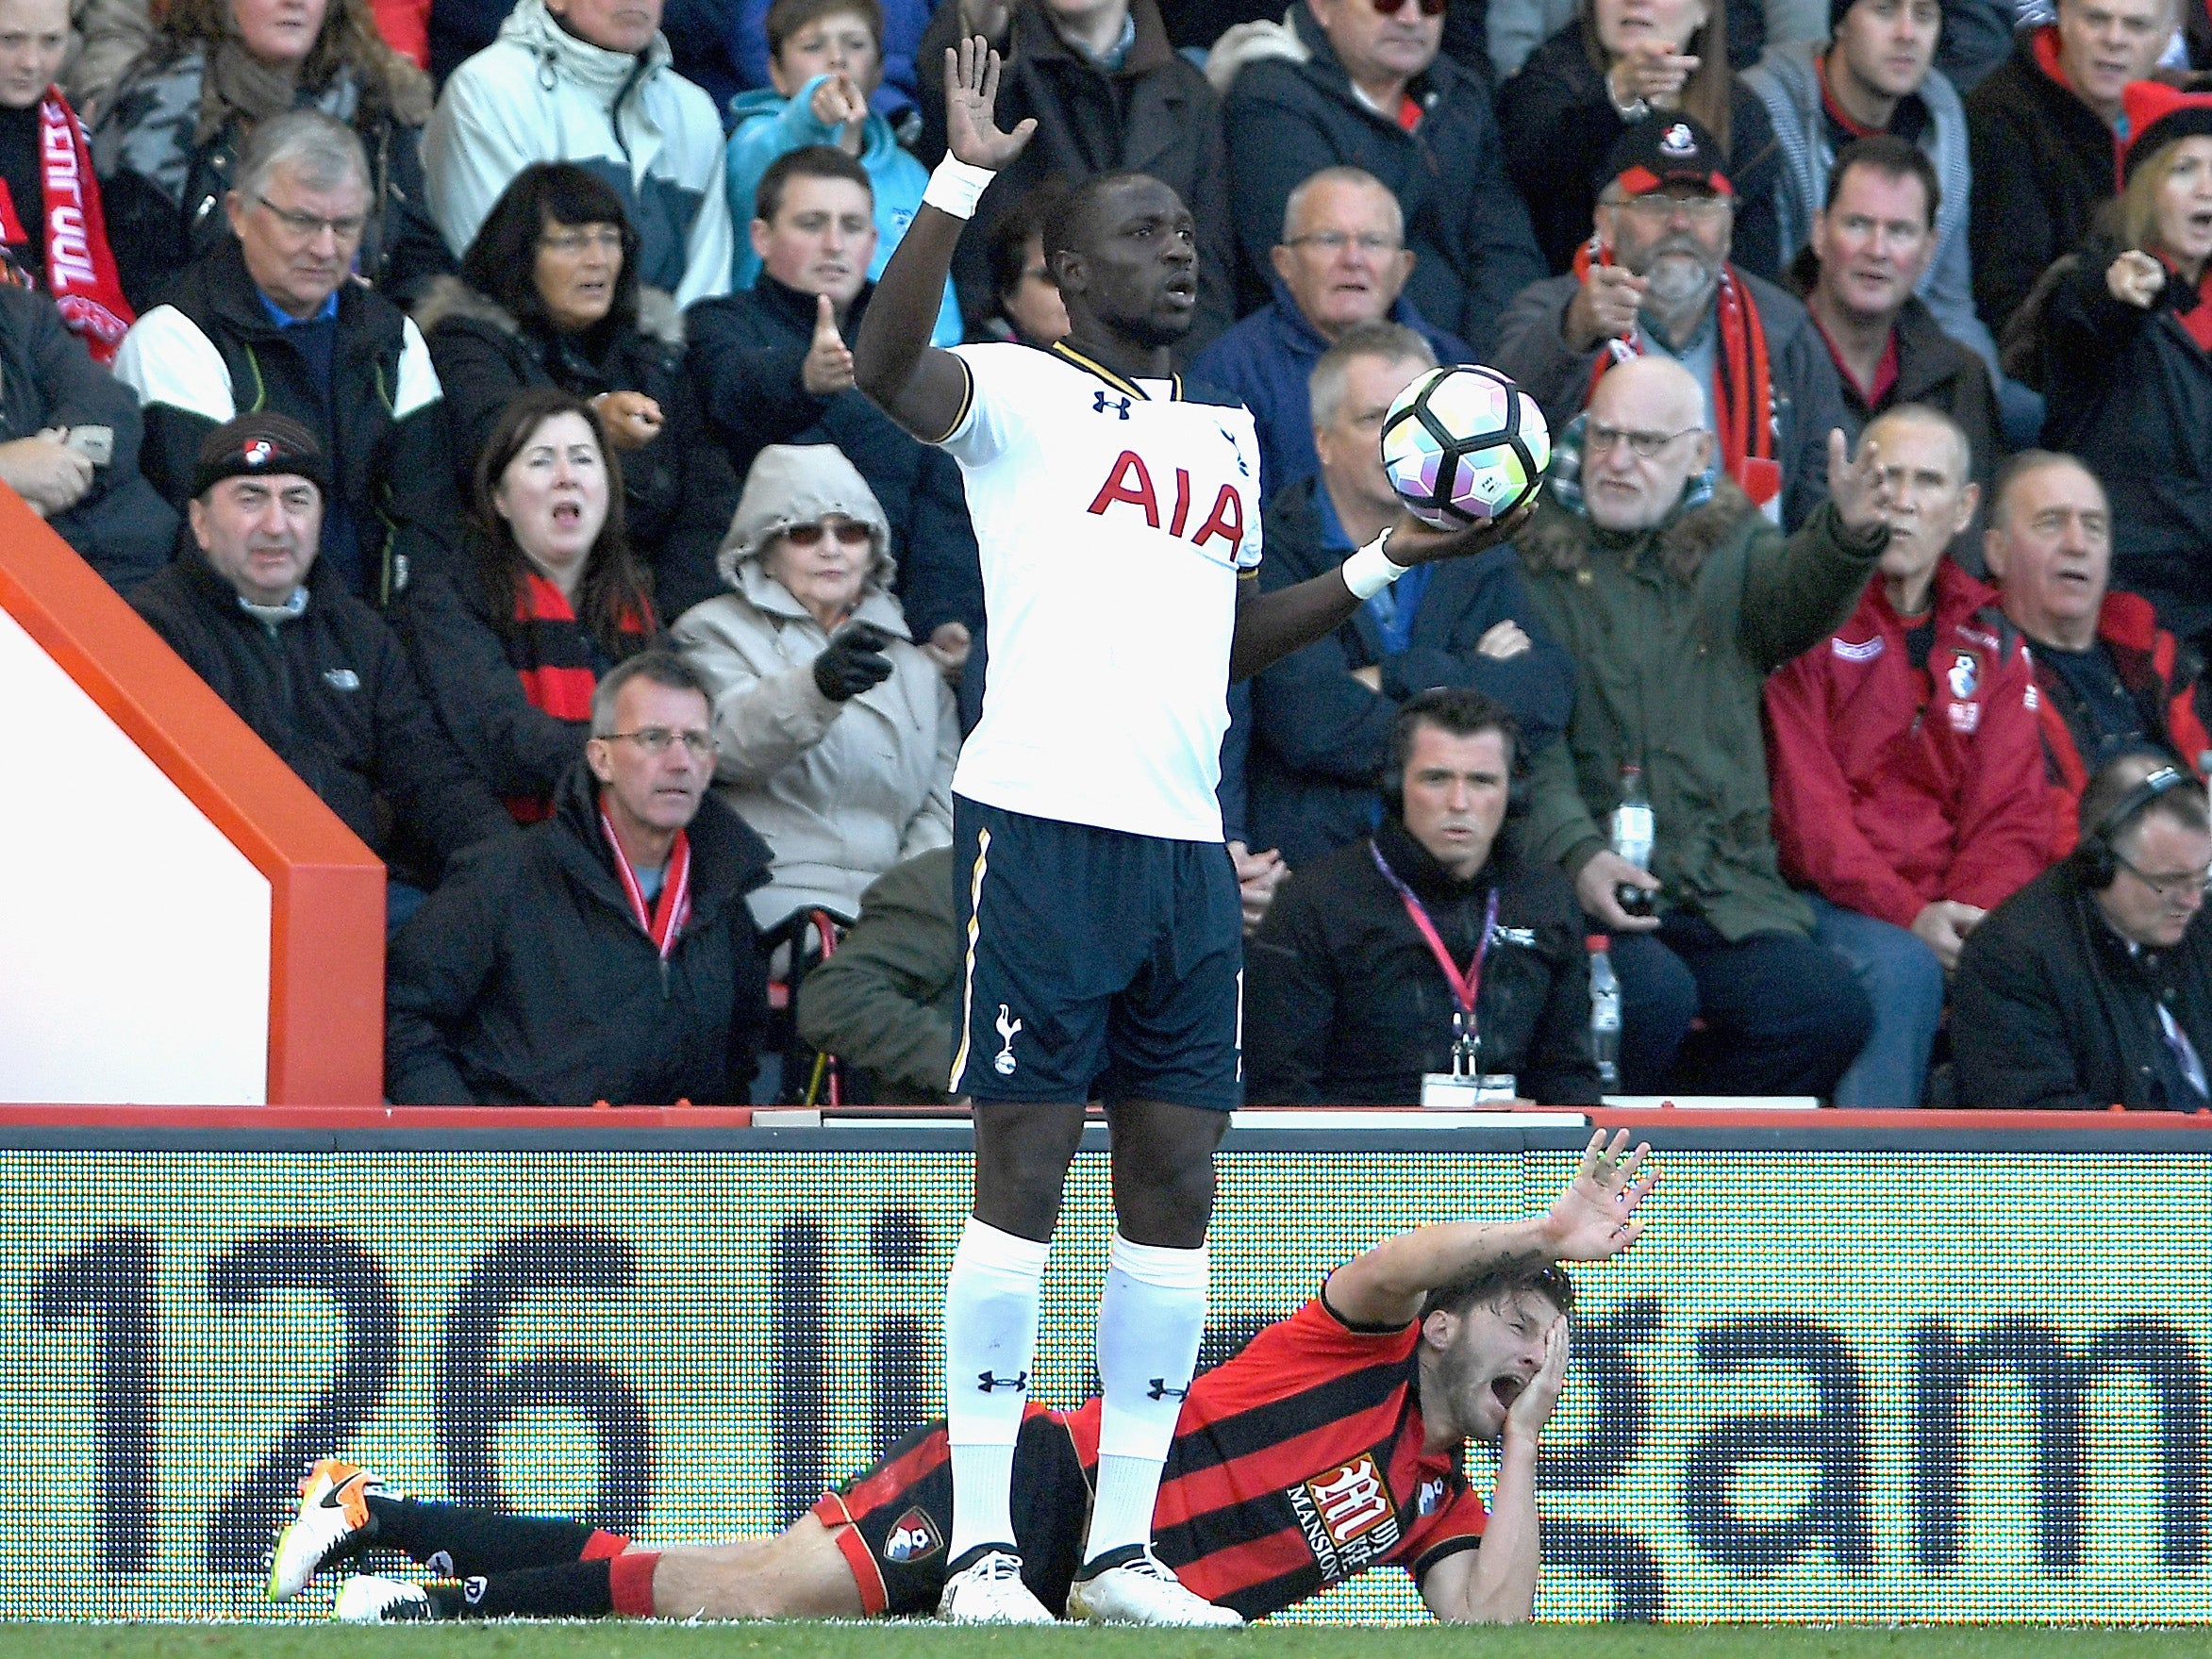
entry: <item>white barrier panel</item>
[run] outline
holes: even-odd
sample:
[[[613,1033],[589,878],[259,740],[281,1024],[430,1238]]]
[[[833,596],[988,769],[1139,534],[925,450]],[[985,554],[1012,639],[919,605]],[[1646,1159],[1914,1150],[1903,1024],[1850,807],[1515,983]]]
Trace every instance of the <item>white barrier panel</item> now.
[[[8,613],[0,610],[0,707],[8,710],[9,763],[5,808],[0,810],[0,1102],[260,1104],[267,1099],[272,893],[265,879]]]

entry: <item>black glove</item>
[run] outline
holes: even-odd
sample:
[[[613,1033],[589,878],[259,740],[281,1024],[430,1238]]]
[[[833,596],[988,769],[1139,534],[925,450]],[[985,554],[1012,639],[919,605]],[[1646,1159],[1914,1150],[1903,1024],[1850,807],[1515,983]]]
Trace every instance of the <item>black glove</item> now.
[[[812,664],[813,678],[824,696],[834,702],[844,702],[868,690],[890,676],[894,667],[884,652],[890,637],[876,625],[856,622],[838,633]]]

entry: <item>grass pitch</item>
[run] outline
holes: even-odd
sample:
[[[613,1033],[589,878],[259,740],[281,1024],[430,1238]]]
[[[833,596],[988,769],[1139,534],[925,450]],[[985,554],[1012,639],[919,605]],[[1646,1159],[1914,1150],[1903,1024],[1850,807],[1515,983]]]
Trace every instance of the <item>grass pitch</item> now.
[[[395,1628],[0,1624],[0,1654],[8,1659],[1419,1659],[1478,1654],[1485,1659],[2200,1659],[2210,1647],[2204,1629],[1985,1626],[1826,1627],[1756,1625],[1550,1625],[1500,1631],[1458,1628],[1290,1627],[1223,1633],[950,1630],[924,1623],[680,1626],[616,1622],[586,1624],[505,1622]]]

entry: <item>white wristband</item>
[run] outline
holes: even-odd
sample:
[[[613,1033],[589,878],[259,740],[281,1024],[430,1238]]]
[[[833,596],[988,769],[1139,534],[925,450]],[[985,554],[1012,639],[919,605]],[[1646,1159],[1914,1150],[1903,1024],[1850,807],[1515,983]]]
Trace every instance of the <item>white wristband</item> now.
[[[1384,551],[1389,534],[1386,531],[1345,559],[1339,568],[1345,585],[1355,598],[1365,601],[1405,573],[1406,568],[1390,560]]]
[[[963,221],[973,218],[978,198],[998,175],[993,170],[961,162],[949,152],[939,162],[930,176],[922,199],[923,205],[930,206]]]

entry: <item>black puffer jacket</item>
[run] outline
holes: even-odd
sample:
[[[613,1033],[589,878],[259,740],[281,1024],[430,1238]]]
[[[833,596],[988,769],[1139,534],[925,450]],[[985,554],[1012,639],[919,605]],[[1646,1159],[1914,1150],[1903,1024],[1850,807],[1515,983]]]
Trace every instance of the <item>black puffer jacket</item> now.
[[[1365,838],[1300,871],[1281,890],[1247,953],[1246,1097],[1256,1103],[1418,1104],[1423,1072],[1450,1071],[1455,1002],[1438,963],[1373,858],[1374,847],[1420,899],[1461,968],[1473,957],[1493,884],[1499,893],[1498,929],[1486,958],[1476,1007],[1483,1070],[1516,1075],[1520,1095],[1547,1104],[1594,1103],[1601,1096],[1589,1042],[1588,965],[1583,915],[1564,874],[1552,866],[1525,864],[1503,839],[1473,882],[1456,882],[1392,819],[1387,819],[1372,843]]]
[[[2112,584],[2151,600],[2160,625],[2183,639],[2194,639],[2212,623],[2212,357],[2187,332],[2181,317],[2203,304],[2197,291],[2177,278],[2167,281],[2150,310],[2113,298],[2105,275],[2120,249],[2110,241],[2093,239],[2075,267],[2051,288],[2042,314],[2038,340],[2045,376],[2046,416],[2041,437],[2044,445],[2079,456],[2104,484],[2112,506]]]
[[[441,860],[477,841],[512,833],[512,822],[441,731],[398,639],[380,618],[317,565],[309,574],[306,609],[295,619],[272,625],[243,609],[236,593],[195,546],[134,593],[132,604],[169,645],[370,848],[384,857],[396,838]]]
[[[680,324],[666,297],[649,290],[656,327],[615,328],[596,348],[589,334],[562,334],[520,318],[454,276],[436,280],[414,311],[443,390],[451,430],[455,484],[460,502],[471,502],[475,463],[511,396],[528,387],[556,386],[588,401],[608,391],[635,391],[653,398],[663,413],[663,431],[641,450],[620,452],[626,529],[633,548],[648,566],[711,559],[736,503],[736,483],[719,446],[707,440],[703,419],[684,373]]]
[[[2179,1098],[2178,1073],[2164,1041],[2155,1004],[2162,1001],[2206,1063],[2212,1063],[2212,911],[2200,911],[2174,950],[2131,954],[2082,886],[2072,863],[2062,861],[1990,913],[1967,937],[1955,985],[1951,1027],[1959,1104],[1972,1107],[2101,1110],[2115,1104],[2139,1108],[2194,1108],[2204,1103]]]
[[[580,763],[561,782],[554,816],[507,842],[474,854],[392,940],[388,971],[387,1094],[394,1103],[434,1104],[742,1103],[766,1015],[766,970],[744,893],[767,879],[770,854],[758,836],[709,795],[686,831],[692,854],[690,917],[665,962],[631,910],[600,826],[595,781]]]

